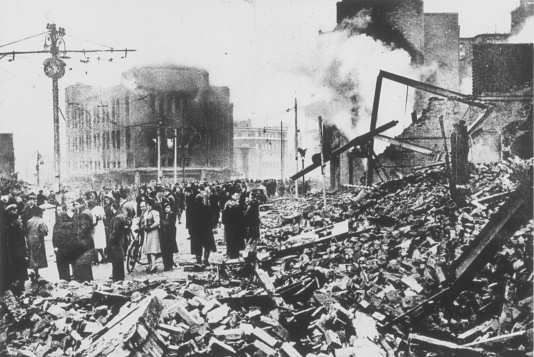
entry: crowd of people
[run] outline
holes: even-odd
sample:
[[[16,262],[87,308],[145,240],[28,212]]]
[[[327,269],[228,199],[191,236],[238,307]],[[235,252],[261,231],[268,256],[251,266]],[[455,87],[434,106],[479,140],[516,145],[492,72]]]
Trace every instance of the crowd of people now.
[[[69,200],[54,194],[34,193],[25,194],[13,189],[1,198],[0,206],[0,229],[4,229],[4,263],[7,270],[7,286],[16,293],[22,292],[26,279],[39,280],[39,269],[48,267],[45,237],[51,236],[59,278],[67,281],[72,279],[80,282],[93,280],[93,265],[105,262],[111,262],[111,279],[116,281],[125,279],[125,261],[128,247],[134,236],[139,235],[143,244],[143,253],[146,257],[148,273],[157,270],[156,260],[161,257],[164,271],[175,268],[174,254],[178,252],[177,239],[190,240],[190,252],[195,256],[197,265],[205,266],[210,263],[210,254],[216,251],[214,231],[223,226],[227,259],[236,259],[247,244],[255,245],[260,235],[259,206],[263,196],[270,196],[272,191],[267,189],[267,185],[260,185],[261,189],[250,190],[247,181],[231,181],[222,183],[195,182],[182,185],[146,185],[139,187],[122,187],[85,192]],[[45,209],[55,210],[55,221],[50,233],[43,216]],[[177,225],[185,218],[187,233],[182,237],[177,236]]]

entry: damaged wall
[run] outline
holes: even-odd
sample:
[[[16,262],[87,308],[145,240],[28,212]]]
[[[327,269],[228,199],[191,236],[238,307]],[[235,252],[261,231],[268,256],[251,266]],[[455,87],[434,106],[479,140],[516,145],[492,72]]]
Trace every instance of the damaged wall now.
[[[475,44],[473,47],[473,63],[472,67],[473,75],[473,94],[478,96],[483,95],[497,96],[508,95],[516,95],[526,93],[531,94],[533,78],[533,57],[534,49],[533,44]]]
[[[402,48],[409,52],[414,62],[421,63],[422,59],[424,38],[423,37],[423,2],[420,0],[405,0],[401,1],[393,0],[344,0],[337,3],[337,23],[340,24],[344,19],[348,19],[354,16],[359,12],[363,10],[369,10],[372,20],[365,29],[361,30],[366,34],[387,44],[397,48]]]

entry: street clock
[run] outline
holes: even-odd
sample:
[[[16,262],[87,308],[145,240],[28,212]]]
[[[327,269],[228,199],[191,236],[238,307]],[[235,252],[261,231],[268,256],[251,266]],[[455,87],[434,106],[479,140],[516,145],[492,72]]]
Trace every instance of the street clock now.
[[[62,77],[65,73],[65,63],[60,59],[55,57],[51,57],[46,59],[43,63],[43,67],[45,74],[49,77],[54,79],[58,79]]]

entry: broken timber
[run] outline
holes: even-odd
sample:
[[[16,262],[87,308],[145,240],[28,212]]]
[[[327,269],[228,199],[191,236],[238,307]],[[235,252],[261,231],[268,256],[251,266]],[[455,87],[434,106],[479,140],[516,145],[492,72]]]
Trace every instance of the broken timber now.
[[[355,146],[367,143],[368,141],[372,140],[373,136],[380,133],[385,131],[395,126],[399,121],[391,121],[365,134],[359,136],[353,139],[348,143],[334,150],[328,155],[324,156],[324,163],[328,162],[332,157],[335,157]],[[321,166],[321,164],[315,164],[315,163],[291,176],[291,180],[295,180]]]
[[[474,240],[470,248],[463,253],[455,269],[455,281],[453,285],[453,289],[460,289],[462,285],[468,283],[480,266],[486,262],[491,255],[491,251],[495,244],[509,237],[522,225],[527,223],[532,214],[532,188],[525,185],[513,192],[507,200],[484,227]]]
[[[451,100],[478,107],[478,108],[487,109],[488,105],[482,101],[474,100],[473,97],[457,92],[405,77],[381,70],[377,77],[373,105],[371,115],[370,132],[375,132],[377,124],[382,83],[384,78],[396,82],[436,95],[444,97]],[[368,186],[373,184],[373,173],[375,164],[375,160],[373,159],[374,147],[374,137],[371,136],[368,147],[367,178],[366,182]]]

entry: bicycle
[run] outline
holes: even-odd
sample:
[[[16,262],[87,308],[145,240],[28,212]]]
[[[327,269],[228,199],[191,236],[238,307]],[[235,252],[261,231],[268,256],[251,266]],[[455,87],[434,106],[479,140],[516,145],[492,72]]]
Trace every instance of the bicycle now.
[[[130,229],[128,241],[130,242],[127,249],[126,254],[126,264],[127,272],[130,273],[133,271],[136,264],[147,265],[148,262],[141,261],[143,254],[142,254],[144,239],[144,235],[137,230],[135,230],[135,235]]]

